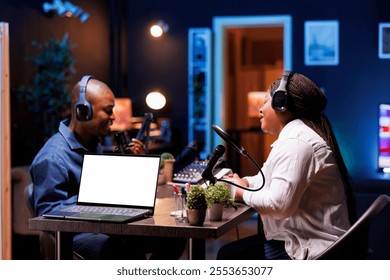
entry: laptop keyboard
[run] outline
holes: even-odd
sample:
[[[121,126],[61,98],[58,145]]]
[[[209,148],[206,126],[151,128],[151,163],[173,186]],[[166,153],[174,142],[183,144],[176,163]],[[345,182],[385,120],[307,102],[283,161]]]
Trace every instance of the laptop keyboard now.
[[[108,207],[94,206],[90,206],[74,205],[67,209],[67,210],[71,212],[87,213],[102,214],[117,215],[134,216],[132,215],[142,214],[148,211],[149,210],[141,209],[133,209],[117,207]]]

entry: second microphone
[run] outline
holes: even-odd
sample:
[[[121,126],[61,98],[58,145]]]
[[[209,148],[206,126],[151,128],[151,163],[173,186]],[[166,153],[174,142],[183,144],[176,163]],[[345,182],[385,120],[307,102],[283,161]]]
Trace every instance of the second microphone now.
[[[218,145],[215,149],[210,158],[206,167],[202,173],[202,179],[210,181],[211,184],[215,184],[216,180],[212,172],[214,167],[218,161],[223,155],[224,154],[226,149],[225,148],[223,145]]]

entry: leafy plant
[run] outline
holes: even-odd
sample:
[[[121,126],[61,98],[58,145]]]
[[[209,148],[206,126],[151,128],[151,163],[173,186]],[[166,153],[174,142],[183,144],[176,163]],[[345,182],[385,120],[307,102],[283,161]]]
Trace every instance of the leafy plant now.
[[[217,204],[219,203],[225,205],[223,206],[231,207],[229,206],[235,207],[234,200],[229,189],[228,188],[225,183],[217,183],[214,185],[209,185],[206,190],[206,199],[208,206],[209,207],[213,205],[213,204]]]
[[[38,51],[37,55],[29,56],[26,59],[32,62],[36,68],[35,75],[31,81],[31,85],[19,87],[17,91],[21,101],[25,100],[29,109],[35,114],[41,118],[40,122],[46,127],[43,133],[45,138],[49,137],[57,131],[59,121],[66,116],[69,115],[70,89],[67,84],[72,80],[72,75],[75,71],[74,64],[76,61],[70,50],[75,46],[70,43],[68,34],[66,32],[62,40],[50,39],[41,44],[35,41],[31,44],[36,47]]]
[[[187,209],[195,210],[196,209],[201,210],[205,210],[207,209],[206,192],[204,188],[199,185],[193,185],[195,186],[191,186],[190,190],[188,191],[187,198],[187,204],[186,202]]]

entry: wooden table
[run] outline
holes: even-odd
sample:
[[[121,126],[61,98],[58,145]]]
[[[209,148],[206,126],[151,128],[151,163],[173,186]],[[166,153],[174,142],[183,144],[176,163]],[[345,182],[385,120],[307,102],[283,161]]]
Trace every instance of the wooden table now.
[[[29,228],[33,230],[50,231],[55,232],[56,242],[56,259],[67,259],[72,257],[72,245],[72,233],[89,232],[122,235],[138,235],[149,236],[172,237],[183,237],[188,239],[189,243],[189,259],[205,259],[205,240],[218,238],[252,216],[255,212],[253,209],[243,204],[237,204],[238,210],[231,208],[224,209],[224,216],[222,221],[209,221],[206,216],[206,220],[203,226],[191,226],[186,222],[178,221],[170,214],[174,209],[174,201],[172,187],[168,185],[158,186],[155,212],[152,217],[129,223],[118,223],[98,222],[56,219],[50,219],[42,217],[37,217],[29,220]]]

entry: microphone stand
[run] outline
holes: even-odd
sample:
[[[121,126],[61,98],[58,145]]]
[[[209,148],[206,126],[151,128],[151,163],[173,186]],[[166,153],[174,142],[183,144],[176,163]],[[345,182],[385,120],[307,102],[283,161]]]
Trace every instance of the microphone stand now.
[[[145,113],[144,118],[142,125],[142,126],[138,132],[136,139],[137,139],[143,142],[145,147],[145,153],[148,153],[148,147],[150,135],[150,130],[151,122],[154,122],[153,114],[151,113]],[[124,154],[127,153],[131,153],[131,151],[126,149],[129,147],[133,146],[135,144],[130,141],[128,142],[126,137],[124,133],[124,131],[114,132],[114,136],[115,138],[117,143],[117,147],[114,151],[119,151]]]
[[[150,133],[150,126],[152,121],[153,123],[153,114],[151,113],[145,113],[144,116],[144,120],[140,129],[136,137],[138,139],[144,142],[145,148],[145,152],[148,153],[148,148]]]
[[[239,188],[244,189],[244,190],[253,192],[261,190],[264,186],[265,182],[265,178],[260,166],[258,164],[249,154],[244,148],[237,143],[223,130],[218,126],[214,124],[213,123],[212,127],[219,136],[223,139],[229,144],[238,152],[251,160],[252,162],[257,168],[262,176],[263,182],[261,186],[255,189],[246,188],[239,185],[231,181],[223,179],[219,179],[215,177],[213,179],[214,183],[216,181],[221,181],[226,183],[231,184]]]

